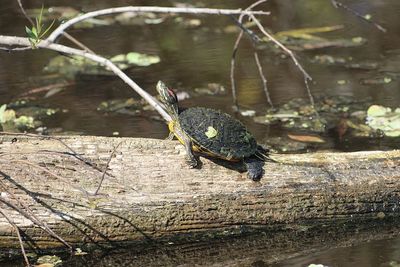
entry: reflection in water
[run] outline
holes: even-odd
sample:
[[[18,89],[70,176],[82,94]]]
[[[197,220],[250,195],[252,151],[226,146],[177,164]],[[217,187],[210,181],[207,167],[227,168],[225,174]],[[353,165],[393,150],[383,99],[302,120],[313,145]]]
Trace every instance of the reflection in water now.
[[[272,266],[277,267],[302,266],[307,266],[311,264],[322,264],[331,267],[350,267],[355,266],[370,267],[383,266],[381,267],[400,266],[400,238],[393,239],[367,242],[367,243],[350,247],[332,249],[316,253],[312,255],[303,256],[281,262]]]

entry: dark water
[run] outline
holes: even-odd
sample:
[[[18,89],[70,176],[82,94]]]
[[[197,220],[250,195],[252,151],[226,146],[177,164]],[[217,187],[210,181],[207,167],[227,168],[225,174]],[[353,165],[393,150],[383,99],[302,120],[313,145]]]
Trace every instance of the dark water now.
[[[368,39],[368,43],[362,47],[344,49],[332,48],[314,52],[298,53],[299,60],[314,79],[311,88],[314,94],[327,95],[343,95],[359,99],[370,98],[372,103],[399,108],[400,98],[399,78],[386,85],[361,85],[359,79],[377,76],[381,71],[400,72],[400,25],[399,20],[400,0],[371,0],[347,1],[351,7],[364,14],[369,14],[388,29],[388,33],[384,34],[368,24],[341,10],[334,9],[328,0],[281,0],[268,2],[264,7],[272,11],[272,15],[261,20],[273,31],[341,24],[345,26],[344,30],[326,35],[334,37],[345,37],[362,36]],[[206,16],[200,16],[202,27],[192,28],[179,27],[169,21],[158,25],[100,27],[88,30],[70,30],[71,34],[101,55],[111,55],[132,51],[159,55],[162,63],[144,68],[129,69],[129,76],[150,93],[155,94],[155,84],[160,79],[178,88],[183,88],[189,92],[195,88],[213,82],[225,85],[228,90],[227,96],[210,96],[194,97],[183,102],[184,106],[205,105],[232,113],[229,76],[231,53],[236,34],[221,33],[225,26],[232,24],[231,18]],[[47,122],[47,127],[59,127],[66,131],[78,132],[87,135],[100,135],[109,136],[118,131],[122,136],[165,138],[168,133],[164,123],[150,119],[151,113],[136,117],[113,114],[105,115],[95,110],[102,101],[118,98],[137,96],[124,83],[115,78],[92,78],[84,77],[73,86],[53,97],[38,101],[48,106],[68,109],[68,113],[62,114]],[[381,266],[393,260],[400,262],[400,239],[390,239],[347,248],[322,251],[314,254],[284,261],[275,266],[306,266],[310,263],[319,263],[331,266]],[[0,104],[7,103],[20,94],[38,86],[43,68],[55,52],[39,50],[14,53],[0,52]],[[261,60],[268,79],[272,99],[276,106],[297,97],[307,98],[302,76],[292,63],[268,52],[261,51]],[[238,52],[237,73],[238,96],[240,105],[254,109],[261,115],[268,107],[252,54],[252,45],[244,39]],[[24,26],[28,24],[18,10],[15,0],[2,0],[0,7],[0,34],[25,36]],[[367,71],[317,65],[309,61],[314,54],[328,54],[362,60],[378,61],[381,66],[379,70]],[[55,1],[42,1],[45,6],[55,5],[60,6],[67,5],[84,10],[91,10],[113,6],[162,4],[171,5],[172,1],[104,1]],[[280,129],[252,123],[250,118],[240,117],[249,127],[259,140],[282,134]],[[203,0],[204,6],[231,8],[245,7],[254,1],[217,1]],[[37,1],[24,1],[26,8],[41,7]],[[372,149],[363,143],[342,149]],[[346,85],[338,85],[338,80],[347,80]]]
[[[332,267],[363,266],[363,267],[388,266],[399,266],[400,262],[400,240],[399,238],[393,239],[369,242],[351,247],[346,247],[324,250],[311,255],[296,257],[292,259],[285,260],[277,264],[271,265],[274,267],[307,266],[311,264],[321,264]]]

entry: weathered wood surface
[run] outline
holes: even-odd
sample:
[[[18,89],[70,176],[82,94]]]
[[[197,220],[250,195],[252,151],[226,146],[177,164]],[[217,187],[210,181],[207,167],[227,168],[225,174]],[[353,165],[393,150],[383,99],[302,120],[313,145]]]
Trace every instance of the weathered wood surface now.
[[[0,136],[0,172],[1,210],[13,220],[38,247],[50,248],[63,246],[58,241],[46,234],[29,220],[4,203],[10,202],[18,205],[15,196],[26,205],[53,230],[71,244],[81,244],[87,242],[96,242],[105,244],[116,241],[135,241],[174,237],[174,241],[188,234],[199,236],[227,235],[258,227],[269,227],[273,229],[300,227],[318,222],[325,223],[340,220],[359,221],[385,217],[398,216],[400,209],[400,151],[341,153],[315,153],[295,155],[272,155],[279,163],[265,163],[266,174],[260,182],[253,182],[243,173],[228,169],[203,158],[203,169],[189,169],[183,161],[184,149],[177,141],[129,138],[85,137],[63,137],[62,140],[82,156],[97,166],[89,166],[74,156],[59,141],[18,136],[16,142],[11,142],[12,136]],[[18,247],[18,241],[13,228],[4,217],[0,217],[0,247]],[[77,187],[81,187],[90,192],[94,192],[109,158],[117,144],[120,144],[110,162],[108,173],[98,196],[89,196]]]

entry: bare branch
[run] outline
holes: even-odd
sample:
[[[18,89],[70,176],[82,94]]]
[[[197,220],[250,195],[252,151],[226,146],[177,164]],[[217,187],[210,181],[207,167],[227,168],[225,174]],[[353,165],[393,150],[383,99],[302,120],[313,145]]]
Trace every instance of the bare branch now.
[[[86,46],[81,42],[69,34],[65,32],[64,31],[63,36],[64,36],[69,40],[74,43],[79,47],[86,51],[87,52],[93,54],[97,54],[94,52]]]
[[[88,195],[88,193],[86,190],[79,186],[72,185],[70,180],[69,180],[50,171],[46,168],[40,166],[36,164],[26,160],[13,160],[9,162],[11,163],[11,162],[15,163],[19,163],[31,166],[32,167],[36,168],[44,172],[67,184],[83,193],[83,194]]]
[[[17,0],[19,6],[21,10],[21,11],[25,17],[30,23],[33,27],[35,25],[33,21],[27,14],[22,4],[21,0]]]
[[[109,158],[102,174],[102,176],[98,186],[95,192],[94,191],[94,195],[97,195],[99,191],[104,180],[105,176],[106,173],[112,158],[115,154],[117,149],[121,144],[124,141],[122,141],[116,145],[111,154]]]
[[[25,251],[23,242],[21,236],[20,231],[20,229],[0,208],[0,214],[7,220],[9,224],[13,226],[16,232],[19,242],[21,249],[22,254],[24,258],[26,266],[31,266],[28,258]]]
[[[200,8],[189,8],[167,7],[140,6],[127,6],[125,7],[121,7],[99,10],[87,13],[74,18],[62,24],[55,30],[52,33],[47,39],[49,41],[54,42],[66,29],[75,24],[86,19],[104,15],[108,15],[117,13],[130,12],[144,13],[144,12],[167,13],[177,13],[198,14],[221,15],[230,15],[237,14],[252,15],[250,14],[259,15],[269,15],[271,12],[259,11],[244,11],[241,9],[222,9]]]
[[[231,81],[231,85],[232,95],[234,107],[237,111],[239,109],[238,107],[238,103],[236,95],[236,85],[234,77],[235,67],[235,61],[238,48],[240,42],[243,36],[244,30],[241,26],[241,30],[235,42],[231,59],[230,77]],[[255,7],[260,4],[265,2],[269,0],[259,0],[251,5],[244,10],[247,11]],[[246,15],[243,13],[241,13],[237,22],[240,25],[242,25],[243,17]]]
[[[4,203],[10,207],[15,210],[26,218],[45,231],[51,236],[58,240],[72,251],[73,247],[69,244],[61,237],[57,234],[50,228],[49,229],[48,225],[35,215],[35,214],[29,206],[24,204],[16,195],[9,190],[8,190],[6,185],[0,180],[0,184],[5,192],[6,192],[17,202],[19,206],[16,205],[8,201],[1,196],[0,197],[0,201]],[[33,197],[36,202],[37,198]],[[4,174],[0,172],[3,176],[4,176]]]
[[[351,13],[357,17],[373,25],[379,30],[385,33],[387,32],[387,29],[375,22],[366,17],[365,15],[361,14],[353,9],[342,3],[336,0],[331,0],[332,3],[335,8],[339,8],[340,7]]]
[[[270,105],[273,110],[274,108],[274,106],[270,97],[268,88],[267,84],[267,80],[263,72],[263,69],[261,64],[259,58],[257,51],[255,51],[254,54],[255,61],[259,71],[259,74],[261,78],[263,83],[263,87],[267,100]]]
[[[235,42],[231,59],[231,67],[230,72],[231,86],[233,101],[234,107],[237,111],[239,109],[238,106],[237,96],[236,91],[236,85],[234,77],[235,67],[235,61],[238,48],[240,42],[243,36],[244,31],[242,30],[241,30]]]
[[[260,22],[254,15],[250,15],[250,16],[262,33],[273,42],[289,55],[291,57],[295,64],[303,74],[306,79],[311,80],[312,80],[311,76],[306,72],[302,66],[298,61],[295,56],[293,52],[286,47],[276,39],[270,34],[266,31]]]

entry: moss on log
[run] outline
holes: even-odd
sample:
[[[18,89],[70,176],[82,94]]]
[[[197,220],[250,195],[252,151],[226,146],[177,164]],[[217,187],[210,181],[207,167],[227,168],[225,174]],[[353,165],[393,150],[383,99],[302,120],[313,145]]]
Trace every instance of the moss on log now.
[[[61,137],[62,141],[79,154],[74,154],[60,142],[54,139],[14,136],[0,136],[0,168],[1,210],[24,231],[27,242],[40,249],[63,247],[60,242],[47,234],[30,220],[15,210],[15,205],[28,213],[32,212],[56,233],[72,245],[78,245],[94,243],[104,246],[118,242],[155,240],[204,239],[241,233],[267,227],[274,230],[300,227],[339,221],[367,221],[378,218],[399,216],[400,207],[400,150],[346,153],[331,153],[325,152],[291,155],[272,155],[279,163],[267,162],[264,167],[266,173],[260,182],[253,182],[243,173],[218,165],[202,157],[202,169],[189,169],[184,162],[184,149],[178,142],[151,139],[95,137],[87,136]],[[5,218],[0,217],[0,248],[20,248],[14,229]],[[91,195],[96,189],[111,155],[105,180],[98,195]]]

